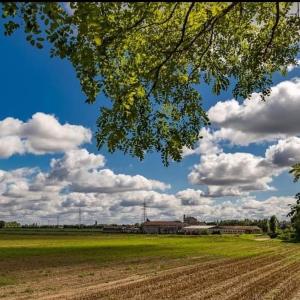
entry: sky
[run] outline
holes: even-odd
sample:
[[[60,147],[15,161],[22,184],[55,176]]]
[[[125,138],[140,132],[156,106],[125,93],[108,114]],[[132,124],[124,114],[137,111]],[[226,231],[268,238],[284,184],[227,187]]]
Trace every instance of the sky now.
[[[262,102],[257,94],[253,94],[249,100],[234,100],[229,90],[218,97],[212,94],[207,86],[199,86],[212,126],[201,130],[203,137],[194,150],[184,148],[184,159],[180,162],[171,162],[170,167],[163,167],[159,153],[148,154],[143,162],[119,152],[110,153],[104,148],[98,151],[95,141],[96,123],[101,104],[109,100],[101,94],[93,105],[87,104],[72,66],[68,61],[49,57],[48,51],[36,49],[27,43],[21,32],[9,37],[0,36],[0,59],[1,63],[0,82],[0,220],[10,221],[15,220],[23,223],[56,224],[57,216],[62,224],[77,224],[80,208],[82,222],[86,224],[101,223],[141,223],[143,214],[142,208],[143,202],[147,202],[147,215],[150,220],[182,220],[183,214],[194,216],[203,221],[212,221],[223,219],[264,218],[275,214],[280,219],[285,219],[299,186],[288,173],[291,165],[300,160],[300,68],[292,65],[286,77],[274,74],[274,82],[271,95],[266,102]]]

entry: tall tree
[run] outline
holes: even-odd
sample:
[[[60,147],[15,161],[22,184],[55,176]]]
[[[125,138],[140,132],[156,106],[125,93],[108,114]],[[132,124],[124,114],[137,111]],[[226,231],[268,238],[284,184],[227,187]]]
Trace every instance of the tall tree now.
[[[294,182],[297,182],[300,178],[300,163],[296,163],[298,164],[295,164],[289,172],[290,173],[292,173],[294,177]]]
[[[279,223],[277,218],[274,214],[273,216],[271,216],[269,224],[270,231],[273,236],[275,236],[276,235],[278,231],[278,227]]]
[[[290,218],[291,216],[291,223],[295,231],[295,234],[296,240],[300,241],[300,193],[297,193],[295,197],[296,199],[296,204],[292,205],[291,206],[291,210],[288,215]]]
[[[161,152],[163,163],[167,165],[170,158],[178,162],[182,157],[182,150],[184,146],[192,148],[199,137],[199,130],[204,125],[208,125],[209,121],[203,108],[200,90],[207,83],[215,94],[227,89],[233,83],[233,96],[246,98],[253,92],[262,92],[262,99],[269,94],[272,81],[272,74],[277,71],[285,73],[289,64],[296,64],[296,58],[299,48],[300,21],[298,17],[290,13],[293,3],[283,2],[107,2],[72,2],[68,5],[60,2],[3,2],[1,6],[4,20],[5,34],[10,35],[18,28],[24,28],[27,41],[38,48],[42,48],[46,41],[51,55],[67,59],[73,64],[88,102],[93,104],[98,94],[102,93],[112,101],[109,105],[102,105],[98,121],[97,144],[99,148],[106,144],[111,152],[118,149],[142,159],[147,151],[156,151]]]

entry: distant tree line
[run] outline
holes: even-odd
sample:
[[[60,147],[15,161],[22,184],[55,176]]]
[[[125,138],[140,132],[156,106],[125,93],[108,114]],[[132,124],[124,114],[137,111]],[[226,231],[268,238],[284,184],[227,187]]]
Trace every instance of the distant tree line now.
[[[220,220],[213,222],[206,222],[207,225],[232,226],[257,226],[262,229],[263,233],[268,234],[272,238],[279,238],[283,240],[296,242],[300,241],[300,192],[295,196],[296,200],[296,204],[290,205],[291,209],[287,216],[291,218],[290,221],[279,221],[275,215],[271,216],[270,218],[258,219],[255,220],[251,219],[246,219],[240,220],[236,219]],[[6,222],[0,219],[0,228],[16,228],[33,229],[37,228],[44,229],[53,229],[57,228],[66,229],[95,229],[102,230],[105,226],[109,226],[140,227],[139,223],[132,225],[104,224],[99,224],[96,222],[93,224],[88,225],[84,224],[56,225],[40,225],[36,223],[22,225],[16,221],[12,221]]]
[[[6,222],[2,220],[0,220],[0,228],[16,228],[21,227],[21,224],[15,221],[7,222]]]
[[[257,226],[261,228],[263,232],[267,233],[269,230],[269,221],[266,217],[265,219],[260,219],[256,220],[250,219],[236,220],[238,219],[221,220],[216,222],[217,225],[224,226]]]
[[[295,195],[296,202],[294,205],[290,205],[291,209],[291,210],[288,215],[291,219],[292,228],[293,230],[292,234],[292,238],[296,241],[300,242],[300,192]],[[294,177],[294,182],[296,182],[300,180],[300,163],[294,165],[290,171],[290,172]]]

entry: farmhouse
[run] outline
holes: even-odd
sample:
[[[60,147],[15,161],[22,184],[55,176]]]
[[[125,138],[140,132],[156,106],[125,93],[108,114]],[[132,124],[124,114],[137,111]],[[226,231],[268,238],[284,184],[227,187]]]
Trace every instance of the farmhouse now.
[[[251,234],[260,233],[263,231],[257,226],[238,226],[234,225],[236,226],[215,226],[207,230],[211,233],[237,234],[244,234],[242,233]]]
[[[163,233],[168,234],[172,233],[173,234],[178,233],[183,227],[183,223],[180,221],[147,221],[142,224],[142,230],[144,233],[155,234],[161,234]]]
[[[216,226],[204,225],[192,225],[190,226],[185,226],[182,231],[183,231],[183,233],[188,235],[189,234],[193,234],[193,235],[209,233],[209,229],[211,229],[215,227]]]

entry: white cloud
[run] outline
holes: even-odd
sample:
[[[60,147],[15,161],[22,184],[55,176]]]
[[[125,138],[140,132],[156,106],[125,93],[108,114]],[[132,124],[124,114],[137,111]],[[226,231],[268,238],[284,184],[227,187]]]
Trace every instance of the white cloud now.
[[[209,198],[205,197],[205,193],[201,190],[188,189],[180,191],[179,191],[176,195],[177,198],[181,200],[181,204],[184,205],[194,206],[201,205],[208,205],[212,203],[212,200]]]
[[[204,155],[209,154],[215,154],[220,153],[223,151],[218,144],[218,140],[216,139],[214,134],[210,129],[206,128],[202,128],[200,131],[199,136],[203,137],[201,138],[203,139],[199,139],[198,146],[194,149],[190,149],[186,147],[183,148],[183,157],[196,154]]]
[[[49,173],[45,173],[36,168],[26,168],[9,171],[0,171],[0,219],[10,220],[14,219],[29,223],[36,222],[47,224],[49,219],[51,224],[56,224],[56,217],[60,215],[60,223],[77,223],[79,206],[81,208],[83,223],[93,223],[95,219],[102,223],[131,223],[140,222],[142,217],[142,205],[146,200],[148,217],[153,220],[158,219],[166,219],[170,220],[181,219],[183,214],[192,215],[202,220],[212,220],[230,218],[258,218],[267,217],[274,214],[281,218],[285,217],[289,209],[288,204],[294,203],[294,199],[290,197],[272,197],[260,202],[253,197],[243,197],[236,201],[220,201],[210,197],[201,190],[191,189],[182,190],[173,195],[153,190],[156,189],[165,189],[167,185],[159,181],[148,179],[139,175],[132,176],[123,174],[116,174],[110,170],[102,168],[104,161],[103,157],[80,150],[72,150],[71,154],[67,153],[60,159],[53,160]],[[265,162],[265,158],[255,157],[240,154],[226,157],[222,154],[214,155],[205,163],[214,164],[213,156],[219,156],[229,163],[214,170],[214,174],[221,174],[218,182],[211,182],[218,185],[209,185],[209,190],[215,188],[231,189],[231,193],[240,193],[247,189],[253,183],[257,189],[259,183],[253,174],[254,167],[259,175],[263,184],[268,184],[268,177],[264,168],[268,168],[270,164]],[[248,162],[240,178],[235,173],[242,161]],[[51,171],[64,169],[68,170],[63,177],[55,177]],[[228,187],[225,176],[219,172],[223,169],[228,175],[228,179],[236,184],[232,187]],[[72,187],[79,182],[78,192]],[[210,181],[214,178],[205,178]],[[205,168],[200,169],[204,172]]]
[[[106,169],[102,170],[94,170],[90,172],[84,170],[80,170],[70,173],[67,179],[71,182],[70,189],[73,191],[87,193],[112,193],[125,191],[144,190],[152,190],[156,189],[165,190],[170,186],[156,180],[151,180],[144,177],[145,176],[137,175],[132,176],[123,174],[115,174],[112,170]]]
[[[13,136],[7,136],[5,137],[0,137],[0,158],[7,158],[15,154],[22,154],[25,152],[25,148],[23,143],[19,137]]]
[[[251,191],[268,190],[273,189],[268,185],[272,180],[272,175],[274,175],[272,167],[265,163],[265,159],[262,157],[258,157],[248,153],[223,153],[219,154],[207,155],[201,157],[201,164],[195,165],[188,177],[189,181],[193,184],[208,185],[208,196],[231,196],[244,195]]]
[[[212,197],[233,196],[238,196],[247,195],[251,192],[256,191],[265,191],[275,189],[269,185],[274,178],[290,168],[293,164],[300,161],[300,138],[296,137],[290,137],[286,139],[280,140],[275,144],[270,146],[266,149],[264,157],[256,156],[249,153],[222,153],[210,155],[202,155],[200,163],[194,166],[188,177],[189,181],[193,184],[202,185],[206,185],[208,190],[207,195]]]
[[[136,175],[132,176],[123,174],[115,174],[111,169],[101,169],[104,165],[105,160],[103,156],[99,154],[88,153],[84,148],[79,150],[74,150],[66,152],[62,158],[58,159],[53,159],[51,162],[51,170],[47,179],[54,181],[66,182],[66,186],[74,192],[89,193],[113,193],[138,190],[156,190],[154,189],[165,190],[171,186],[156,180],[148,179],[140,175]]]
[[[271,141],[287,137],[300,135],[299,119],[300,111],[300,78],[282,82],[272,88],[272,92],[265,102],[261,101],[259,94],[255,93],[248,99],[240,103],[234,99],[218,103],[209,109],[208,115],[212,123],[216,126],[222,128],[214,133],[215,139],[220,140],[228,140],[232,143],[238,145],[247,145],[254,142]]]
[[[15,136],[19,136],[20,134],[23,123],[22,121],[9,117],[1,121],[0,122],[0,137]]]
[[[299,68],[300,62],[299,58],[296,62],[298,62],[296,64],[292,64],[287,67],[287,71],[290,72],[297,68]]]
[[[296,137],[291,137],[284,140],[279,140],[277,144],[270,146],[266,151],[266,160],[270,161],[273,165],[275,165],[279,167],[290,167],[294,164],[300,161],[300,138]]]
[[[54,116],[42,113],[35,113],[28,122],[23,122],[17,119],[9,118],[0,121],[0,157],[6,158],[16,154],[32,153],[39,154],[62,152],[78,148],[82,144],[90,142],[92,136],[90,130],[80,125],[60,124]]]
[[[51,224],[56,224],[56,217],[60,215],[60,223],[78,223],[78,208],[81,207],[83,222],[91,224],[96,220],[101,223],[133,223],[141,221],[143,212],[142,207],[145,200],[147,207],[147,215],[151,220],[160,219],[166,219],[170,220],[181,219],[183,214],[192,215],[202,220],[230,219],[235,218],[261,218],[268,217],[275,213],[279,218],[285,218],[289,208],[288,204],[294,203],[294,197],[271,197],[263,201],[259,201],[253,197],[245,197],[235,201],[228,201],[222,202],[205,197],[201,190],[188,189],[180,191],[176,194],[166,194],[151,190],[147,191],[145,190],[129,191],[113,193],[80,193],[74,192],[60,193],[57,191],[45,191],[47,190],[33,192],[26,189],[30,183],[32,175],[26,175],[26,172],[16,171],[13,176],[10,172],[5,172],[6,177],[9,181],[10,188],[9,193],[0,196],[0,218],[5,220],[14,219],[24,222],[37,222],[46,224],[49,219]],[[2,171],[0,176],[3,176]]]
[[[87,143],[91,141],[91,132],[90,130],[79,125],[71,125],[67,123],[62,126],[54,116],[41,113],[35,113],[32,117],[28,122],[23,124],[22,133],[23,136],[26,140],[26,146],[29,152],[37,154],[51,153],[58,152],[63,152],[69,150],[74,149],[78,147],[82,144]]]
[[[212,197],[235,196],[244,196],[255,191],[265,191],[274,189],[270,184],[274,178],[300,160],[300,138],[296,136],[300,135],[299,117],[300,113],[300,79],[282,82],[272,88],[272,92],[265,102],[261,100],[259,94],[253,93],[251,97],[240,104],[235,99],[218,103],[209,109],[208,116],[215,127],[215,131],[204,129],[200,132],[204,135],[197,148],[193,150],[185,150],[184,155],[200,154],[201,159],[199,164],[194,166],[188,177],[191,184],[205,185],[207,189],[206,195]],[[219,144],[229,141],[233,145],[239,145],[246,146],[252,143],[267,142],[277,142],[266,149],[265,156],[261,157],[248,153],[224,153]]]
[[[103,167],[105,164],[105,159],[103,155],[99,154],[90,153],[85,149],[78,149],[72,150],[66,152],[62,158],[58,159],[52,159],[50,164],[51,168],[50,178],[56,178],[60,180],[66,179],[72,173],[76,172],[85,171],[85,172]]]

